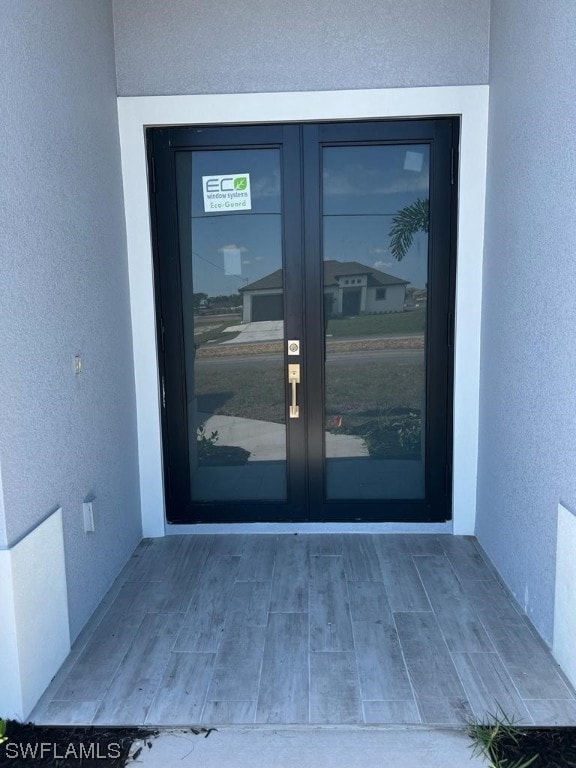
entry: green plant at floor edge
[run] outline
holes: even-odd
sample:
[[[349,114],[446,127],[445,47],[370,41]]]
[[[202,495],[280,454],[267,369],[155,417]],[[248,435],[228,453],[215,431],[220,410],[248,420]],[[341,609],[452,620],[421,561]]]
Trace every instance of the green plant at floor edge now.
[[[8,738],[6,735],[6,722],[4,719],[0,718],[0,744],[4,743]]]
[[[481,756],[489,761],[490,768],[529,768],[539,757],[538,753],[512,761],[504,756],[503,743],[512,744],[519,746],[521,737],[523,733],[516,722],[501,709],[498,715],[488,714],[489,722],[472,721],[468,723],[468,732],[473,741],[473,757]]]

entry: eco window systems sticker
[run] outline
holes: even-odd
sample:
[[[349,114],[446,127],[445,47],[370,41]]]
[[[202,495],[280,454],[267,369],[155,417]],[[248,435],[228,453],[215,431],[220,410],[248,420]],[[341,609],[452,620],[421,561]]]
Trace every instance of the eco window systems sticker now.
[[[250,174],[246,173],[221,175],[202,176],[202,182],[204,205],[204,211],[208,213],[237,211],[242,210],[251,210]]]

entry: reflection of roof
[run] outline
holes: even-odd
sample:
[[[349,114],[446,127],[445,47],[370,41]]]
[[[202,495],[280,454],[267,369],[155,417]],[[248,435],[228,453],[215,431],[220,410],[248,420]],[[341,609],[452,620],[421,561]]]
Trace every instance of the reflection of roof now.
[[[338,278],[368,275],[367,283],[369,286],[407,285],[409,281],[401,279],[354,261],[344,262],[333,260],[324,261],[324,286],[326,287],[338,285]],[[283,270],[280,269],[254,282],[242,287],[239,291],[252,290],[263,290],[282,289],[283,283]]]

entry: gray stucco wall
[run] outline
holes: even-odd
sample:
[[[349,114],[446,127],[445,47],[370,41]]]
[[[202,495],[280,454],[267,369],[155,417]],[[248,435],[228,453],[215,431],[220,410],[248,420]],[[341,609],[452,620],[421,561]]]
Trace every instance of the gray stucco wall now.
[[[219,3],[212,0],[181,0],[167,4],[156,0],[114,0],[118,95],[156,95],[382,88],[487,83],[488,71],[489,0],[361,0],[351,3],[346,0],[274,0]]]
[[[493,0],[491,17],[490,126],[483,308],[477,535],[481,543],[546,640],[552,641],[554,599],[557,505],[560,499],[573,508],[576,504],[576,353],[576,315],[574,311],[576,291],[576,200],[574,180],[576,176],[576,103],[573,96],[576,79],[576,14],[573,0],[537,0]]]
[[[109,0],[94,2],[21,0],[3,4],[0,32],[0,163],[2,224],[0,230],[0,451],[7,544],[14,542],[57,506],[63,506],[66,561],[72,638],[78,632],[140,539],[135,407],[126,251],[117,121],[112,10]],[[84,535],[81,503],[89,493],[95,494],[96,533]],[[74,375],[74,355],[82,355],[83,373]]]

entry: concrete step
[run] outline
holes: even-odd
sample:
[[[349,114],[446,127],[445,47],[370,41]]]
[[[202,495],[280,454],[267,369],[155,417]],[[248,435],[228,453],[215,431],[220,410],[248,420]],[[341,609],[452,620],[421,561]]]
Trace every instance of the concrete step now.
[[[195,735],[188,730],[166,729],[152,742],[152,748],[144,746],[134,765],[150,768],[471,768],[489,765],[481,758],[473,756],[472,742],[464,729],[392,726],[381,727],[363,726],[305,727],[277,726],[222,726],[205,738],[205,734]]]

